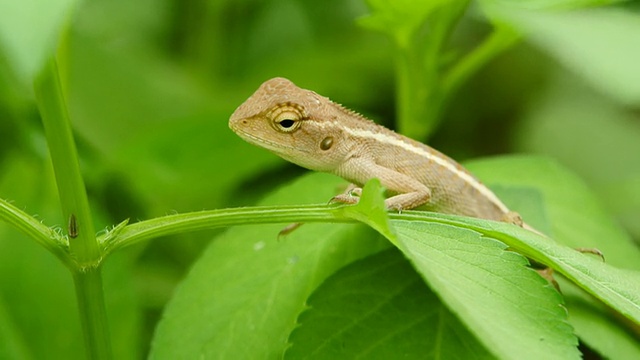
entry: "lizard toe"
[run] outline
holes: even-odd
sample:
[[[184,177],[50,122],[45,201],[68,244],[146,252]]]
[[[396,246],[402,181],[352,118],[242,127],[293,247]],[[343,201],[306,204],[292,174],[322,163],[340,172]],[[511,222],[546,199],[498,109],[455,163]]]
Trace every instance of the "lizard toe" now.
[[[359,201],[359,197],[350,195],[351,194],[340,194],[335,196],[329,200],[329,204],[335,203],[354,204],[358,203]]]

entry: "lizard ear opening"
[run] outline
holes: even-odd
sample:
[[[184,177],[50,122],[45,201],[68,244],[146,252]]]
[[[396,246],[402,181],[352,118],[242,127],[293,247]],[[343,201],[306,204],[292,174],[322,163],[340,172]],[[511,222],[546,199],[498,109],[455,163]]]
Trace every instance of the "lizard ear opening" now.
[[[334,141],[333,137],[329,136],[327,137],[325,137],[320,143],[320,149],[325,151],[330,149],[333,145],[333,141]]]

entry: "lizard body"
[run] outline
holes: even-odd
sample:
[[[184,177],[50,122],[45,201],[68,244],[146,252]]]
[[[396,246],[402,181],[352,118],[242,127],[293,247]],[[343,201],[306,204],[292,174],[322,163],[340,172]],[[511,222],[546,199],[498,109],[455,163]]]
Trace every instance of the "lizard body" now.
[[[309,169],[331,173],[350,181],[355,187],[333,199],[341,202],[354,203],[359,199],[351,193],[358,194],[365,182],[372,178],[378,178],[389,194],[385,204],[390,209],[399,210],[421,208],[446,213],[521,224],[521,219],[501,202],[498,197],[467,170],[451,158],[426,145],[396,133],[312,91],[299,88],[289,80],[282,78],[274,78],[263,83],[256,92],[237,108],[230,118],[229,125],[232,130],[247,142],[264,148],[289,161]]]

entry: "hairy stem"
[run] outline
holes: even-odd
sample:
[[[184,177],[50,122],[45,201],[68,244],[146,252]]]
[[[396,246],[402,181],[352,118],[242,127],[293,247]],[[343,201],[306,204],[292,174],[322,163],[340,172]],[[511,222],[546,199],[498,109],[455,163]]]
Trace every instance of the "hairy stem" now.
[[[68,220],[67,235],[69,239],[69,258],[74,260],[69,266],[73,274],[80,315],[87,351],[91,358],[100,359],[111,359],[110,343],[102,285],[101,270],[102,253],[96,238],[84,182],[81,175],[78,156],[55,59],[51,59],[35,83],[35,92],[52,161],[64,218]]]

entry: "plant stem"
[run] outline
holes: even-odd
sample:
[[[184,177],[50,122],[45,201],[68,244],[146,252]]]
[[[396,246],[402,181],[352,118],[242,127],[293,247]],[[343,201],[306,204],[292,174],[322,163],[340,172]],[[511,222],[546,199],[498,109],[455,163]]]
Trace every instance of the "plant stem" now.
[[[64,218],[70,222],[67,231],[69,239],[69,254],[71,259],[75,260],[70,266],[74,279],[80,315],[87,351],[91,358],[105,359],[111,357],[110,346],[100,268],[102,256],[96,237],[83,178],[80,171],[79,160],[67,111],[55,58],[51,58],[34,84],[37,102],[43,123],[55,175]]]
[[[437,11],[432,17],[428,42],[423,60],[424,71],[426,75],[423,80],[427,95],[424,99],[420,99],[423,107],[421,113],[424,133],[420,139],[425,141],[438,127],[442,118],[442,115],[446,107],[443,70],[445,64],[443,60],[446,56],[445,51],[445,46],[459,21],[464,14],[469,3],[468,0],[452,1],[448,6],[444,6]]]
[[[313,222],[356,222],[343,215],[343,207],[337,207],[330,205],[298,205],[294,206],[266,206],[212,210],[171,215],[138,222],[128,225],[119,226],[112,230],[114,234],[108,233],[101,238],[105,256],[124,247],[155,238],[179,233],[239,225],[264,224],[270,223]]]
[[[416,139],[420,139],[429,132],[429,125],[424,123],[421,113],[425,106],[424,102],[426,95],[423,93],[425,84],[422,64],[416,52],[407,47],[398,46],[395,64],[396,72],[396,93],[397,113],[398,131],[407,136]]]
[[[499,27],[479,46],[455,64],[450,70],[443,74],[442,63],[444,46],[468,6],[469,1],[461,0],[440,8],[428,18],[429,32],[424,35],[421,28],[415,28],[408,36],[396,39],[397,52],[396,65],[398,130],[406,136],[423,141],[437,128],[443,112],[455,92],[480,68],[497,55],[515,43],[518,37],[514,32],[507,28]],[[424,51],[420,51],[424,46]]]
[[[414,139],[425,141],[434,131],[438,125],[443,107],[443,92],[442,69],[443,48],[457,23],[464,13],[468,5],[469,0],[458,0],[439,8],[425,19],[429,31],[425,33],[422,27],[415,27],[407,37],[396,38],[397,54],[396,60],[397,98],[398,109],[397,114],[399,132]]]
[[[97,259],[100,259],[100,253],[91,216],[83,179],[81,175],[76,148],[58,74],[56,62],[52,58],[36,82],[35,88],[38,105],[44,126],[48,145],[54,169],[58,191],[61,202],[64,219],[69,220],[74,217],[77,224],[77,237],[72,235],[69,246],[71,254],[77,261],[80,267],[92,267]]]
[[[39,221],[13,205],[4,200],[0,199],[0,218],[16,228],[16,229],[34,240],[55,255],[68,267],[73,267],[73,261],[69,256],[67,249],[67,245],[62,237],[50,228],[43,224]]]
[[[484,65],[499,54],[514,44],[515,44],[519,37],[516,33],[509,29],[505,28],[496,28],[490,36],[481,44],[457,63],[445,76],[442,85],[443,102],[447,102],[463,83],[467,80]]]
[[[80,310],[81,323],[85,341],[87,353],[89,359],[111,359],[112,357],[108,331],[108,327],[104,300],[101,271],[101,266],[90,269],[86,272],[78,271],[74,271],[73,275],[77,299]]]

